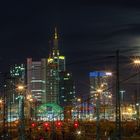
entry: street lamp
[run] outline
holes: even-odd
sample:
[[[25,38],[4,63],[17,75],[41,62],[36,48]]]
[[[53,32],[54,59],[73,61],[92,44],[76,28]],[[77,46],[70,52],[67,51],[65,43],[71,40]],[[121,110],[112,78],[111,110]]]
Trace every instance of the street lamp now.
[[[81,117],[81,98],[77,98],[78,108],[78,119],[82,118]]]
[[[2,115],[3,113],[3,101],[4,100],[0,99],[0,111]],[[2,116],[1,114],[0,119],[2,119],[3,114]]]
[[[117,50],[116,53],[116,103],[115,103],[116,105],[115,109],[116,113],[115,112],[116,116],[116,120],[115,121],[116,125],[115,123],[116,135],[116,139],[117,139],[121,140],[122,138],[121,132],[122,134],[121,129],[121,113],[120,108],[121,102],[120,101],[121,97],[120,96],[120,62],[119,53],[120,55],[119,50]],[[132,63],[136,64],[140,64],[140,61],[138,59],[134,59],[136,60]]]
[[[31,94],[27,94],[26,99],[27,99],[28,109],[28,113],[27,113],[29,120],[31,120],[33,116],[32,112],[34,107],[34,117],[36,121],[37,117],[37,112],[36,107],[37,103],[37,99],[30,93]]]
[[[29,94],[26,96],[27,102],[27,106],[28,104],[27,111],[27,115],[29,126],[31,125],[32,115],[32,105],[33,99],[31,94]]]
[[[134,59],[133,62],[134,64],[139,65],[140,63],[140,59],[136,58],[138,59]]]
[[[136,115],[136,119],[137,119],[137,127],[139,127],[139,101],[138,101],[137,93],[136,93],[136,102],[135,102],[136,114],[138,114]],[[133,60],[133,64],[136,65],[138,67],[140,66],[140,59],[139,58],[137,58]],[[140,77],[137,77],[140,78]],[[137,79],[140,80],[140,79]],[[140,75],[139,75],[140,76]]]
[[[17,89],[20,93],[21,92],[23,91],[25,87],[22,85],[18,85]]]
[[[17,88],[17,90],[19,94],[18,98],[19,100],[19,118],[20,122],[19,131],[20,134],[19,139],[21,140],[25,140],[25,132],[24,117],[24,97],[23,93],[24,95],[25,86],[23,85],[18,85]]]
[[[4,102],[2,101],[4,100],[0,99],[0,105]]]

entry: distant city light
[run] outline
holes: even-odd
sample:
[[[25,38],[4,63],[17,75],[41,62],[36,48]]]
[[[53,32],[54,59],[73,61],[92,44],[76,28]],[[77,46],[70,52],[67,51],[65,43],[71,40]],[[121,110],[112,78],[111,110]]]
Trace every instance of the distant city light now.
[[[52,58],[48,58],[48,63],[52,63],[53,61],[53,59]]]
[[[108,98],[112,98],[112,95],[108,95]]]
[[[112,76],[112,73],[110,72],[106,72],[106,76]]]
[[[77,131],[77,135],[80,135],[81,133],[81,131]]]
[[[131,111],[132,111],[132,108],[129,108],[126,110]]]
[[[101,87],[104,87],[104,84],[101,84]]]
[[[81,98],[78,98],[77,101],[80,102],[81,100]]]
[[[136,59],[132,62],[135,64],[140,64],[140,59]]]
[[[70,76],[70,73],[67,73],[67,76]]]
[[[101,89],[97,89],[97,92],[100,93],[104,90]]]
[[[0,99],[0,104],[4,102],[2,101],[4,100]]]
[[[60,59],[64,60],[65,58],[65,56],[59,56],[59,60]]]
[[[20,85],[16,88],[19,90],[23,90],[24,88],[24,86],[22,85]]]

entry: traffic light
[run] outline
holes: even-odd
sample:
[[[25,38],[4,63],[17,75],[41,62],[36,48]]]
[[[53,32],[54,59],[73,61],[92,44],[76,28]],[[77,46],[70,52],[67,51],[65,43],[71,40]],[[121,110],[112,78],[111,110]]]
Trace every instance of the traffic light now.
[[[78,128],[79,126],[79,125],[78,121],[74,121],[74,128]]]
[[[46,122],[42,125],[44,126],[44,130],[47,132],[49,129],[50,131],[50,124],[47,122]]]
[[[36,123],[32,123],[31,126],[32,128],[36,127]]]
[[[44,125],[44,127],[49,127],[49,123],[47,122],[45,122]]]
[[[55,124],[57,128],[60,128],[62,126],[62,122],[61,121],[57,121]]]

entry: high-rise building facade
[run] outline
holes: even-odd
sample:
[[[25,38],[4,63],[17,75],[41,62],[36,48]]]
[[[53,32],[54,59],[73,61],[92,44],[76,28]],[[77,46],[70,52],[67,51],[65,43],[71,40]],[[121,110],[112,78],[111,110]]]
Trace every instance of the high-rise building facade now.
[[[32,58],[28,58],[27,61],[27,86],[28,92],[30,92],[34,97],[37,101],[37,102],[42,103],[46,103],[46,59],[42,59],[39,61],[32,61]]]
[[[18,105],[19,101],[18,98],[19,94],[16,89],[17,88],[19,84],[25,84],[25,65],[23,64],[16,64],[10,67],[10,71],[5,75],[4,86],[4,93],[6,98],[5,111],[7,115],[7,118],[5,118],[9,121],[12,121],[18,118],[19,113],[18,112]]]
[[[94,112],[96,112],[96,108],[98,109],[97,114],[98,112],[99,118],[109,119],[112,115],[112,87],[111,89],[112,85],[112,73],[104,71],[94,71],[89,73],[90,79],[90,104],[92,105],[94,109],[92,113],[94,118],[95,116],[93,115],[98,115]],[[91,117],[91,114],[90,115]]]
[[[31,57],[27,59],[27,83],[28,91],[30,91],[35,98],[41,103],[54,103],[60,105],[66,105],[66,101],[68,102],[67,105],[68,104],[73,100],[71,99],[76,97],[73,95],[75,94],[74,85],[73,81],[72,76],[70,73],[66,72],[65,60],[65,56],[61,55],[60,54],[58,46],[58,36],[56,28],[55,31],[53,39],[53,45],[50,51],[49,56],[50,57],[42,59],[39,61],[32,61]],[[65,95],[65,99],[60,98]],[[61,89],[64,88],[65,90]]]
[[[96,94],[100,94],[98,92],[99,88],[101,90],[100,97],[100,103],[103,104],[112,104],[112,87],[111,89],[112,83],[112,73],[104,71],[94,71],[89,73],[90,81],[90,93],[91,103],[94,104],[96,103],[96,96],[99,96]]]
[[[59,83],[60,79],[59,74],[61,71],[65,71],[65,56],[61,56],[58,48],[58,36],[56,28],[55,31],[53,42],[53,47],[51,51],[50,50],[49,58],[47,60],[47,66],[46,83],[46,98],[47,102],[52,103],[60,104],[59,93],[60,84]]]
[[[59,81],[60,86],[59,91],[59,95],[60,105],[64,107],[67,106],[72,106],[73,103],[75,98],[75,90],[74,81],[72,75],[73,74],[66,71],[62,71],[59,76],[60,78],[60,83]]]
[[[10,75],[8,76],[10,76],[8,80],[8,84],[10,87],[9,88],[14,92],[9,92],[13,94],[9,96],[11,96],[12,103],[15,103],[16,99],[18,95],[15,91],[15,89],[18,85],[19,84],[25,84],[26,80],[25,73],[25,69],[26,69],[24,64],[19,64],[21,65],[16,64],[10,67]]]
[[[22,81],[20,82],[25,83],[25,68],[24,64],[18,65],[16,64],[10,68],[10,75],[13,79],[17,80],[16,81],[18,85],[18,82]]]

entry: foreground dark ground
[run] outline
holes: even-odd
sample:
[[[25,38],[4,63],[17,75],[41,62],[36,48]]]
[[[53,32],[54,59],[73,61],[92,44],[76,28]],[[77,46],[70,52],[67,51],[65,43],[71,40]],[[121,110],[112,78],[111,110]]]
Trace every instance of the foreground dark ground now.
[[[73,122],[61,122],[61,125],[55,125],[55,122],[47,122],[47,124],[46,126],[46,122],[33,122],[32,124],[26,123],[25,126],[24,136],[26,140],[95,140],[96,136],[96,122],[84,121],[79,121],[77,127],[74,126]],[[121,123],[122,126],[121,131],[122,136],[122,140],[140,140],[140,127],[138,126],[138,122],[134,121],[126,121]],[[100,130],[98,135],[99,135],[101,140],[109,140],[109,138],[112,140],[116,140],[114,139],[115,135],[115,122],[104,120],[105,121],[100,121],[99,126],[99,130]],[[1,137],[0,139],[2,140],[6,139],[7,140],[20,140],[20,134],[23,132],[20,132],[20,129],[19,122],[14,122],[9,125],[9,123],[7,129],[4,130],[3,126],[1,124]],[[8,133],[9,137],[6,136],[6,133]]]

